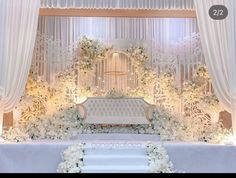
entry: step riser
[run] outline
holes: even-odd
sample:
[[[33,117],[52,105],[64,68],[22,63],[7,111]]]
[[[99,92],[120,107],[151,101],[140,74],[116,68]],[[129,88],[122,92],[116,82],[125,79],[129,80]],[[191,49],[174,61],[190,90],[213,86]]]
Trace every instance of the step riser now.
[[[85,149],[84,161],[84,165],[82,168],[81,172],[84,173],[149,173],[148,158],[146,153],[146,149],[145,145],[133,143],[130,147],[130,144],[123,143],[105,144],[95,143],[93,144],[86,144]]]
[[[146,154],[146,150],[142,149],[85,149],[85,155],[144,155]]]
[[[99,159],[93,158],[88,158],[84,157],[84,164],[85,166],[89,165],[93,166],[97,165],[97,166],[101,165],[108,166],[112,164],[113,165],[122,166],[120,165],[127,166],[131,165],[136,166],[146,166],[148,163],[148,159],[146,158],[139,158],[141,159],[134,158],[130,159],[124,158],[106,158]]]

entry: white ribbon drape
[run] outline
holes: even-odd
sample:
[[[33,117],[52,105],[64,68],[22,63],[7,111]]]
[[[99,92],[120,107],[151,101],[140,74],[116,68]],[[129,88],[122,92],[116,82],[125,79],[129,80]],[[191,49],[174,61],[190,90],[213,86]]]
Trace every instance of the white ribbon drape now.
[[[236,39],[235,32],[236,34],[236,20],[235,16],[236,2],[235,0],[195,0],[195,4],[197,15],[198,22],[202,45],[206,63],[213,83],[214,90],[217,96],[222,103],[225,107],[232,115],[232,126],[235,136],[236,132],[236,55],[235,51],[236,47],[235,43]],[[227,7],[229,12],[228,17],[223,20],[212,20],[208,14],[209,9],[213,5],[223,5]]]
[[[0,66],[0,87],[2,88],[2,92],[0,94],[0,136],[2,132],[2,116],[4,112],[10,112],[15,106],[19,102],[20,98],[23,93],[27,79],[29,70],[30,69],[33,52],[37,29],[40,1],[38,0],[0,0]]]
[[[52,8],[81,8],[102,9],[183,9],[190,10],[194,9],[194,4],[193,0],[41,0],[41,7]]]

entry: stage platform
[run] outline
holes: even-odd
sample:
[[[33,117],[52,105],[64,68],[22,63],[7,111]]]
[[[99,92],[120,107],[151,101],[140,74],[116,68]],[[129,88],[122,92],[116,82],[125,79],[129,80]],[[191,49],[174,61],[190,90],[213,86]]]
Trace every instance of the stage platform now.
[[[30,142],[12,143],[0,143],[0,173],[52,173],[56,172],[58,164],[62,161],[61,156],[62,152],[70,145],[78,141],[86,143],[86,148],[91,148],[91,145],[101,145],[109,147],[119,146],[119,144],[125,145],[132,149],[132,147],[144,149],[147,141],[160,142],[158,136],[148,135],[124,134],[83,134],[72,140],[68,141],[50,140],[42,140]],[[197,142],[163,142],[164,145],[173,164],[175,169],[188,173],[236,173],[236,146],[232,145],[220,145]]]

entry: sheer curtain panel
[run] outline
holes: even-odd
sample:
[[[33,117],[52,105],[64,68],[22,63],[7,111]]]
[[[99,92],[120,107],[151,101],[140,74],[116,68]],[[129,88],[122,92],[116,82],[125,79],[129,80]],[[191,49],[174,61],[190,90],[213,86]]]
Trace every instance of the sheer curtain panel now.
[[[235,43],[236,39],[235,32],[236,34],[236,0],[195,0],[195,6],[197,14],[198,23],[201,39],[205,59],[213,85],[215,93],[221,102],[225,107],[232,115],[232,126],[235,137],[236,134],[236,55],[235,51],[236,47]],[[209,9],[213,5],[223,5],[227,7],[229,12],[227,17],[223,20],[213,20],[208,14]]]
[[[24,91],[25,86],[27,79],[31,63],[33,52],[37,29],[39,10],[40,4],[40,0],[0,0],[0,136],[2,132],[3,113],[12,111],[17,103],[18,103]]]

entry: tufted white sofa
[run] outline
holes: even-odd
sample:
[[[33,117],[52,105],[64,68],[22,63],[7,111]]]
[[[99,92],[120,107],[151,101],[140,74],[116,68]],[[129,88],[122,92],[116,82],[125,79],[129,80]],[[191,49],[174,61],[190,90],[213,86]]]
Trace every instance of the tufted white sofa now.
[[[84,122],[90,124],[110,124],[114,125],[116,124],[120,125],[135,124],[150,124],[150,119],[152,115],[153,108],[154,106],[148,103],[142,98],[118,98],[96,97],[88,97],[87,100],[82,103],[77,105],[77,106],[80,110],[84,119],[85,119]]]

